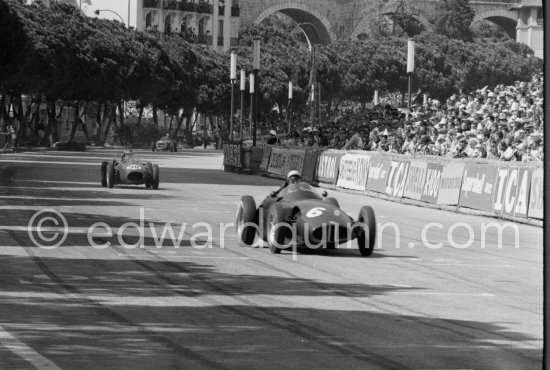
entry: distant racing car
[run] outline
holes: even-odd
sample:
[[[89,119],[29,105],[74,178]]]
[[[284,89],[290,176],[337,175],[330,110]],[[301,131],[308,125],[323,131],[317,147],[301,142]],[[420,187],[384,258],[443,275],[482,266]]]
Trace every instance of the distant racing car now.
[[[369,206],[363,206],[356,221],[340,209],[338,202],[335,198],[325,198],[319,195],[312,186],[306,183],[293,183],[280,190],[277,196],[268,196],[257,208],[254,198],[250,196],[243,196],[237,210],[236,223],[238,241],[241,246],[252,246],[258,233],[260,238],[266,241],[272,253],[280,253],[282,249],[286,249],[292,246],[306,246],[314,249],[322,247],[332,249],[339,245],[357,238],[360,254],[367,257],[372,254],[375,242],[376,230],[376,224],[374,210]]]
[[[173,140],[170,139],[168,135],[165,136],[159,140],[153,142],[152,145],[152,150],[153,152],[158,151],[164,151],[177,152],[177,142]]]
[[[135,158],[131,152],[125,152],[120,161],[114,159],[110,161],[104,161],[101,165],[101,186],[111,188],[117,184],[140,185],[145,184],[146,188],[159,189],[159,176],[160,174],[158,165],[147,161],[143,161]]]

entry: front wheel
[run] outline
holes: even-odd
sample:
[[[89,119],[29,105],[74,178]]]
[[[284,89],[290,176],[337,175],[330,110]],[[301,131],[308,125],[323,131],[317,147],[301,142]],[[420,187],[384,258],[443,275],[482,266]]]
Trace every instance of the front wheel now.
[[[358,222],[362,223],[362,229],[357,239],[360,253],[363,256],[370,256],[373,252],[374,247],[375,243],[376,233],[376,221],[374,212],[371,206],[365,206],[361,208],[358,219]]]
[[[159,188],[159,179],[160,173],[159,168],[157,164],[155,164],[152,166],[153,180],[152,187],[155,191],[156,190]]]
[[[256,237],[256,234],[258,222],[258,213],[254,199],[250,196],[243,196],[237,210],[236,223],[235,221],[238,243],[241,247],[248,247],[252,246]]]
[[[292,236],[288,235],[292,232],[290,224],[286,223],[283,216],[282,208],[278,204],[274,204],[270,209],[270,213],[268,219],[268,235],[267,240],[269,248],[272,253],[277,254],[281,253],[281,250],[287,247],[286,241]]]
[[[113,162],[108,162],[106,168],[106,184],[108,188],[113,188],[115,180],[115,173],[114,166]]]
[[[152,187],[153,181],[153,167],[151,163],[149,162],[147,162],[145,166],[146,167],[145,184],[146,189],[150,189]]]
[[[101,186],[103,187],[107,187],[107,179],[106,175],[107,167],[108,162],[105,161],[101,163]]]

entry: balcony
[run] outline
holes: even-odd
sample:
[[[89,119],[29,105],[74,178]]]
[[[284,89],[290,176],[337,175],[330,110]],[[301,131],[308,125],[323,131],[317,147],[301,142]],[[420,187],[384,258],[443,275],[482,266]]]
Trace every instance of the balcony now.
[[[161,4],[161,0],[144,0],[144,7],[149,8],[159,8]]]
[[[172,10],[178,10],[179,8],[179,4],[182,3],[175,0],[163,0],[163,9]]]

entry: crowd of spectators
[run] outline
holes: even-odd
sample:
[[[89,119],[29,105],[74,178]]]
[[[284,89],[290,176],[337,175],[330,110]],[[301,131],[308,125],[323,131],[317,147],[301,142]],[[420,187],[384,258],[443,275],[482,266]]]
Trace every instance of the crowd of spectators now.
[[[433,155],[457,158],[478,158],[497,159],[507,161],[543,161],[543,82],[542,75],[538,75],[528,82],[516,82],[511,86],[499,85],[492,89],[484,88],[476,91],[453,94],[444,103],[434,99],[427,99],[426,104],[414,105],[410,111],[394,109],[388,105],[379,105],[360,113],[336,111],[326,124],[316,127],[307,127],[300,132],[294,131],[288,139],[274,142],[293,147],[326,147],[334,149],[358,149],[412,155]]]

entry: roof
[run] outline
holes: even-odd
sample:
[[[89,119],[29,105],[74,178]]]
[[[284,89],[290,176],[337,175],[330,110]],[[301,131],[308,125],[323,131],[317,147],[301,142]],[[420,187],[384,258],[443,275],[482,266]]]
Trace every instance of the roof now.
[[[508,9],[514,11],[517,11],[524,8],[542,8],[542,0],[528,0],[513,6]]]

